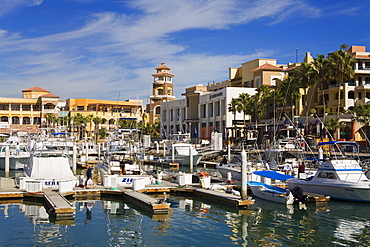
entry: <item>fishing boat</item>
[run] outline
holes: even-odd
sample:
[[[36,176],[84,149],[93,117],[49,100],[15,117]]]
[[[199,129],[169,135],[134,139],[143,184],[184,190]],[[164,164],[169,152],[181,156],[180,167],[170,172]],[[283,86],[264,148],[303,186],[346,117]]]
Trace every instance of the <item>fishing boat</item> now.
[[[20,189],[24,189],[29,192],[41,192],[45,188],[49,188],[58,189],[61,191],[72,191],[77,184],[77,179],[73,173],[70,166],[69,159],[68,155],[66,153],[40,149],[33,149],[30,156],[28,161],[23,170],[24,175],[19,177],[19,185]]]
[[[4,144],[0,146],[0,169],[3,170],[5,169],[6,156],[6,152],[7,148],[9,151],[8,155],[9,163],[9,169],[12,170],[22,170],[27,162],[30,156],[30,153],[27,145],[25,144]]]
[[[167,162],[174,163],[178,163],[179,165],[183,165],[188,166],[192,163],[193,166],[197,166],[201,160],[201,156],[196,149],[193,144],[189,143],[185,143],[179,142],[181,143],[172,143],[172,144],[168,146],[167,153],[165,160]]]
[[[366,176],[359,162],[358,149],[358,145],[356,142],[342,141],[319,142],[319,166],[315,175],[306,179],[289,179],[286,181],[289,189],[299,186],[306,192],[316,193],[329,196],[334,199],[350,201],[365,202],[370,202],[370,181]],[[328,152],[325,158],[323,154],[323,149]]]
[[[252,192],[255,197],[271,201],[278,203],[289,205],[293,204],[295,200],[293,194],[287,189],[276,186],[269,185],[264,183],[253,181],[248,181],[248,185]]]
[[[221,175],[223,179],[227,179],[227,180],[231,179],[232,181],[239,182],[241,181],[241,172],[242,160],[241,155],[235,155],[231,158],[230,162],[226,162],[224,161],[216,165],[216,168]],[[249,159],[246,164],[249,168],[251,173],[252,172],[258,170],[264,169],[266,164],[267,163],[263,160],[257,159],[253,158],[255,159]],[[254,178],[251,179],[254,180]]]

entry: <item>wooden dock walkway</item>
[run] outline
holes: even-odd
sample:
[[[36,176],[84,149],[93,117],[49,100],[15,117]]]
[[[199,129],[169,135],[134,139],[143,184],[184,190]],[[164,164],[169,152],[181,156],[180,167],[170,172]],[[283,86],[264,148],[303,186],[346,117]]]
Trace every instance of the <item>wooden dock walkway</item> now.
[[[63,196],[57,191],[49,189],[43,189],[43,196],[48,207],[50,213],[54,214],[54,215],[57,220],[62,219],[73,219],[73,215],[75,212],[75,207]]]

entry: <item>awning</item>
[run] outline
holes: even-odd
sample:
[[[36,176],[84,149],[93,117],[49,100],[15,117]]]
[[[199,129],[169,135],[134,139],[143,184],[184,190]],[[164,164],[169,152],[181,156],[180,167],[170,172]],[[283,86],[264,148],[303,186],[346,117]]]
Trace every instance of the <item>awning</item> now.
[[[253,172],[254,174],[265,177],[278,180],[284,181],[288,179],[294,178],[294,176],[282,174],[275,171],[272,171],[264,170],[262,171],[257,171]]]

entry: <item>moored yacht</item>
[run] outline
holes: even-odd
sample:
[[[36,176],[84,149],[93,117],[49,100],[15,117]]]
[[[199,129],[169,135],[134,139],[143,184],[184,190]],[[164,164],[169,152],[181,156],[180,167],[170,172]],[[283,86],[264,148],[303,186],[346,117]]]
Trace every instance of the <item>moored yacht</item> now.
[[[358,146],[356,142],[336,141],[331,141],[329,142],[323,142],[319,143],[319,147],[324,147],[328,154],[326,157],[319,157],[319,166],[317,171],[314,176],[306,179],[291,179],[287,180],[288,188],[291,189],[298,185],[305,192],[310,192],[329,196],[334,199],[363,202],[370,202],[370,183],[359,163],[358,152]],[[323,156],[320,148],[320,156]]]

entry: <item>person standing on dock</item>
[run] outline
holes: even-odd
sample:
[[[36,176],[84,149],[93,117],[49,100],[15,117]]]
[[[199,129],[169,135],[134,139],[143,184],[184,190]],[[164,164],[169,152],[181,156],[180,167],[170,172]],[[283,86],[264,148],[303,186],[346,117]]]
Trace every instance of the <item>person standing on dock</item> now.
[[[87,165],[86,175],[85,188],[87,187],[88,181],[90,179],[92,179],[92,169],[90,165]]]

